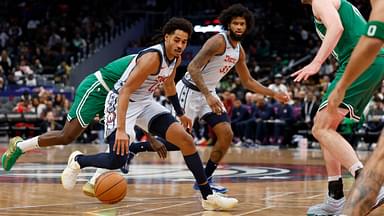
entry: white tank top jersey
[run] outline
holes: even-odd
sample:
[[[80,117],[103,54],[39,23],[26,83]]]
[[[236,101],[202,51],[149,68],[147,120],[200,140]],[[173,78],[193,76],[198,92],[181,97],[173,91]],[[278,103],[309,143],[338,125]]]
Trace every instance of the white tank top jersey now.
[[[153,94],[154,90],[168,78],[172,73],[176,65],[177,58],[171,61],[165,56],[164,48],[165,48],[163,43],[149,47],[143,50],[138,53],[128,66],[123,74],[120,79],[116,82],[114,86],[114,90],[119,91],[124,84],[136,65],[137,59],[144,54],[150,52],[158,52],[160,57],[160,66],[156,74],[148,76],[142,85],[131,95],[130,100],[135,101],[153,100]],[[156,72],[154,70],[153,74]]]
[[[240,43],[238,43],[236,47],[233,47],[229,41],[227,34],[224,32],[218,33],[224,37],[226,46],[225,50],[223,54],[214,56],[210,60],[202,69],[202,77],[206,85],[209,90],[213,90],[216,88],[220,81],[235,65],[238,62],[240,54]],[[186,80],[195,85],[188,71],[185,75]]]

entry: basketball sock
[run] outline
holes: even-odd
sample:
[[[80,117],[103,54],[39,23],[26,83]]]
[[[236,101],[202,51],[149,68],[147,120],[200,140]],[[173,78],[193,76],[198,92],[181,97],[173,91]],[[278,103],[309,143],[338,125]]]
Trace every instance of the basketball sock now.
[[[76,157],[76,160],[79,164],[81,169],[85,167],[92,167],[103,168],[111,170],[121,168],[124,164],[126,161],[127,155],[116,155],[115,152],[111,152],[113,153],[101,153],[94,155],[80,155]]]
[[[30,139],[25,140],[17,143],[17,146],[21,149],[23,153],[29,151],[36,149],[39,149],[38,140],[38,136],[37,136],[35,137],[34,137]]]
[[[343,189],[343,185],[342,178],[337,179],[339,180],[333,181],[328,181],[328,195],[332,198],[338,200],[344,197]]]
[[[150,143],[147,141],[145,142],[137,142],[131,143],[129,147],[129,151],[135,154],[139,153],[140,152],[144,152],[148,151],[149,152],[153,152],[155,151],[152,147]],[[158,141],[164,144],[168,152],[169,151],[178,151],[180,150],[177,146],[166,141],[165,140],[160,138],[156,138]]]
[[[198,185],[199,185],[200,191],[204,199],[209,195],[213,193],[210,187],[207,182],[207,180],[201,160],[197,152],[196,151],[193,155],[184,156],[184,159],[187,166],[194,176]]]
[[[207,178],[211,177],[213,173],[216,169],[218,165],[219,164],[214,162],[210,159],[209,159],[206,165],[205,169],[205,173],[207,177]]]
[[[97,168],[95,173],[94,174],[88,182],[93,185],[95,185],[97,178],[102,174],[109,171],[108,169],[101,168]],[[105,153],[109,153],[110,151],[110,147],[109,144],[105,152]]]
[[[153,150],[149,142],[145,141],[147,142],[135,142],[130,144],[129,147],[129,152],[131,152],[135,154],[140,153],[138,152],[152,151],[153,151]]]
[[[348,169],[350,173],[354,176],[356,176],[356,171],[363,168],[363,164],[359,161],[354,164]]]

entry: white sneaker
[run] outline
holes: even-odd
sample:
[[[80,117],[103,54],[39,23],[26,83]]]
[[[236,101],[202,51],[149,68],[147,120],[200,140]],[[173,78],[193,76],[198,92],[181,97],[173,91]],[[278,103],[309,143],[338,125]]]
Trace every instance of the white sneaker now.
[[[207,196],[207,200],[202,200],[202,206],[205,210],[209,211],[220,210],[226,210],[234,208],[238,203],[238,200],[234,198],[226,197],[219,193],[214,193],[212,194]]]
[[[307,214],[309,216],[314,216],[335,215],[340,215],[342,212],[345,202],[345,197],[342,198],[338,200],[331,198],[328,194],[324,203],[323,203],[312,206],[308,209]]]
[[[73,190],[76,184],[76,180],[78,175],[80,172],[80,166],[78,162],[76,161],[75,160],[75,156],[83,154],[79,151],[75,151],[69,157],[67,166],[64,170],[61,176],[61,181],[64,188],[64,189],[69,190]]]

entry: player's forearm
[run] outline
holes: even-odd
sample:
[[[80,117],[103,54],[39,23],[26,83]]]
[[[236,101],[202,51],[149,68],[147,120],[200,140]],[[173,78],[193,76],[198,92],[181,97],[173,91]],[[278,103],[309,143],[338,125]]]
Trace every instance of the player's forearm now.
[[[206,96],[210,94],[209,90],[206,85],[201,74],[201,70],[194,66],[189,65],[191,66],[188,67],[188,71],[190,74],[192,79],[196,85],[197,87],[204,96]]]
[[[377,194],[378,194],[384,181],[384,130],[379,139],[377,147],[369,159],[364,168],[363,171],[357,179],[351,191],[345,206],[344,211],[347,215],[366,215],[370,210],[376,201]]]
[[[125,131],[125,127],[126,115],[128,108],[129,99],[130,95],[128,90],[127,89],[123,87],[120,92],[119,95],[118,99],[117,116],[117,130],[121,131]]]
[[[244,87],[254,92],[255,93],[261,94],[267,96],[274,97],[275,92],[272,90],[264,86],[257,81],[253,79],[250,80],[243,83]]]
[[[370,38],[363,36],[359,41],[353,52],[349,62],[343,75],[341,79],[338,84],[338,87],[345,90],[346,89],[371,65],[384,42],[378,39]]]
[[[343,31],[343,29],[338,27],[330,27],[330,29],[327,29],[327,32],[317,53],[313,61],[314,62],[321,64],[323,64],[328,57],[329,57],[336,46],[339,40],[342,35]]]

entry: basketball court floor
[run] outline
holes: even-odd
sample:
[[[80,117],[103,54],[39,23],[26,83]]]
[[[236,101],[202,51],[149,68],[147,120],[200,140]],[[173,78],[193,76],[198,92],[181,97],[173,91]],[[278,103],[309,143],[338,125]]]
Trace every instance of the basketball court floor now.
[[[123,215],[143,215],[147,216],[162,215],[176,215],[191,216],[195,215],[214,216],[230,216],[253,215],[268,216],[295,215],[306,215],[306,211],[309,206],[323,201],[326,190],[326,174],[320,150],[295,149],[281,150],[271,147],[263,147],[255,149],[240,148],[234,147],[230,149],[222,165],[216,172],[216,181],[229,188],[228,195],[236,198],[240,201],[238,207],[230,211],[224,212],[216,212],[204,211],[201,206],[200,194],[192,189],[193,180],[192,176],[186,167],[180,152],[170,152],[166,160],[160,160],[156,153],[142,153],[135,158],[130,168],[130,173],[125,176],[128,182],[128,192],[124,200],[119,203],[111,205],[101,203],[95,198],[88,197],[83,194],[81,188],[87,179],[91,177],[95,169],[84,169],[78,179],[77,185],[73,191],[65,191],[60,184],[60,176],[70,153],[75,150],[79,150],[85,153],[94,153],[105,150],[106,145],[87,145],[83,144],[37,150],[23,155],[11,172],[0,171],[0,215],[102,215],[106,216]],[[344,188],[347,193],[353,182],[352,176],[345,174]],[[199,148],[200,155],[205,162],[209,156],[209,147]],[[371,215],[384,215],[384,207],[375,210]],[[359,152],[360,157],[364,160],[369,156],[369,152]],[[7,150],[4,143],[0,148],[0,154]]]

